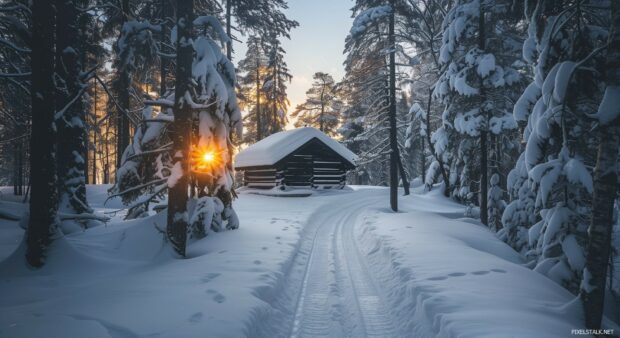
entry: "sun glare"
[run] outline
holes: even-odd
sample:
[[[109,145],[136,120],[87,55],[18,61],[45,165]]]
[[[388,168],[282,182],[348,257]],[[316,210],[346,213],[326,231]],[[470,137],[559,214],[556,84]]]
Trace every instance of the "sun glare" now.
[[[205,152],[203,155],[202,159],[203,161],[208,163],[212,162],[215,158],[215,156],[213,152]]]
[[[192,162],[192,171],[202,173],[209,173],[223,164],[223,156],[222,151],[218,151],[218,149],[213,147],[193,147],[191,154]]]

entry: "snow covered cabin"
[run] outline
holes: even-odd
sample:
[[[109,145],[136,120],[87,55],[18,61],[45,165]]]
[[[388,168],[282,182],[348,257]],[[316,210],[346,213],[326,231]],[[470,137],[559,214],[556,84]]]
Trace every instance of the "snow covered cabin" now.
[[[346,183],[346,174],[348,170],[354,169],[357,156],[341,144],[315,128],[305,127],[273,134],[241,151],[236,156],[234,165],[236,170],[244,172],[243,179],[245,187],[269,189],[275,187],[316,188],[343,188]]]

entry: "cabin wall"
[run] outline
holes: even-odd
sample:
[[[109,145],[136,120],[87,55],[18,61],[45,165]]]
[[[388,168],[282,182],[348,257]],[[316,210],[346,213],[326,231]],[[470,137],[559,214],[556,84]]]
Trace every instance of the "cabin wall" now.
[[[281,184],[283,177],[283,172],[274,168],[265,168],[263,169],[259,169],[245,170],[244,172],[243,179],[244,185],[251,188],[268,189],[272,188]]]

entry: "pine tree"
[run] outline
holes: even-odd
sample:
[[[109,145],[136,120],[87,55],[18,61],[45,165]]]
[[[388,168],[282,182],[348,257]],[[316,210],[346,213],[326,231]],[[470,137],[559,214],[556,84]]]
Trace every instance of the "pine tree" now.
[[[268,63],[267,46],[261,37],[252,36],[247,39],[247,48],[246,57],[239,62],[238,67],[239,72],[244,75],[239,76],[241,107],[248,113],[244,118],[245,131],[244,142],[249,143],[254,143],[265,137],[269,132],[268,126],[265,122],[269,106],[266,105],[266,92],[264,89],[264,85],[269,74],[267,67]]]
[[[402,48],[403,38],[406,34],[404,29],[406,12],[404,11],[405,1],[386,1],[358,0],[352,10],[355,18],[349,34],[345,42],[345,52],[347,56],[345,67],[347,74],[343,83],[371,99],[361,111],[366,121],[365,131],[357,135],[358,139],[377,138],[377,142],[372,142],[373,146],[363,152],[360,164],[370,167],[363,171],[375,177],[380,184],[387,184],[391,186],[390,202],[393,209],[397,209],[396,195],[399,170],[407,194],[408,184],[401,154],[405,154],[403,139],[405,135],[403,127],[407,125],[407,109],[398,109],[397,85],[403,78],[402,73],[396,69],[402,65],[401,61],[410,59]],[[342,131],[346,133],[347,120]],[[382,168],[389,168],[387,172]]]
[[[431,0],[429,1],[409,2],[407,6],[401,6],[401,10],[407,14],[403,16],[406,23],[402,26],[406,36],[410,37],[410,42],[420,52],[410,58],[409,62],[413,68],[413,75],[410,81],[411,89],[415,102],[411,108],[410,125],[412,131],[416,129],[413,125],[420,127],[419,132],[411,132],[406,140],[413,150],[417,150],[420,159],[422,178],[428,191],[440,178],[443,182],[445,195],[449,197],[451,190],[449,175],[449,161],[446,161],[447,151],[443,155],[438,154],[432,141],[434,132],[442,126],[441,112],[436,108],[441,106],[434,104],[432,94],[434,86],[443,67],[439,61],[439,51],[441,44],[442,23],[453,1],[449,0]],[[444,139],[436,138],[442,144]]]
[[[318,72],[313,75],[314,81],[311,88],[306,93],[307,98],[305,102],[297,106],[295,110],[292,114],[292,117],[296,118],[295,127],[302,127],[307,126],[316,128],[329,135],[335,135],[339,124],[340,116],[340,111],[342,104],[337,96],[334,79],[331,75],[322,72]]]
[[[267,124],[269,127],[269,135],[283,130],[288,122],[286,114],[289,106],[289,101],[287,97],[287,82],[292,81],[292,76],[289,71],[287,64],[284,59],[285,53],[284,49],[280,46],[280,41],[276,39],[270,39],[269,46],[267,69],[269,74],[266,78],[262,87],[266,94],[266,104],[268,108],[269,114],[267,114]]]
[[[490,169],[489,158],[490,149],[489,142],[490,137],[502,138],[516,128],[516,123],[507,110],[506,97],[512,97],[518,90],[521,77],[518,71],[512,66],[518,58],[515,47],[519,44],[508,34],[509,22],[505,19],[499,19],[509,14],[510,5],[508,1],[460,0],[448,13],[444,22],[444,34],[438,60],[445,66],[433,93],[446,106],[443,116],[443,132],[435,136],[444,135],[445,149],[451,152],[451,185],[453,189],[452,195],[471,206],[479,205],[481,222],[488,225],[488,173]]]
[[[569,1],[544,1],[528,5],[525,9],[529,22],[528,37],[523,46],[523,55],[534,67],[534,81],[529,85],[515,105],[514,112],[515,120],[528,123],[524,130],[525,147],[509,179],[511,192],[518,194],[507,207],[502,218],[507,229],[505,238],[520,246],[527,242],[526,256],[537,271],[560,283],[573,293],[577,293],[585,261],[584,247],[587,240],[587,216],[592,212],[591,203],[593,190],[591,172],[596,152],[597,140],[589,136],[589,131],[593,129],[595,121],[589,117],[590,107],[595,107],[603,92],[599,70],[604,61],[600,52],[606,43],[602,18],[607,12],[602,8],[593,7],[587,10],[580,6],[571,6]]]
[[[238,30],[242,33],[249,33],[255,36],[272,37],[284,37],[289,38],[289,34],[290,30],[298,26],[298,22],[288,19],[283,12],[288,6],[286,0],[221,0],[225,5],[225,15],[226,33],[231,39],[226,43],[227,58],[232,61],[233,47],[232,23],[234,18],[238,26]]]
[[[186,79],[166,95],[156,100],[146,100],[141,122],[134,136],[134,141],[126,150],[118,173],[113,196],[121,196],[130,209],[129,217],[137,217],[148,211],[149,203],[158,200],[168,191],[168,222],[167,235],[178,255],[184,256],[189,233],[191,239],[203,237],[210,230],[236,229],[240,224],[232,205],[234,197],[232,167],[233,142],[238,142],[242,134],[241,115],[235,94],[236,80],[234,66],[223,54],[218,43],[225,44],[228,38],[215,16],[198,16],[192,22],[193,30],[187,24],[193,14],[186,6],[180,13],[185,13],[171,32],[171,40],[187,50],[177,49],[177,61],[177,80]],[[154,116],[153,106],[160,106],[160,112]],[[196,202],[187,204],[191,197]],[[188,63],[190,68],[179,66]]]

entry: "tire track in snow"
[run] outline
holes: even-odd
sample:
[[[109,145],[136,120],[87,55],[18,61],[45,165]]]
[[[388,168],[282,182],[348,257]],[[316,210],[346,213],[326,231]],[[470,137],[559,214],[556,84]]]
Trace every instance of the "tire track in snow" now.
[[[399,337],[397,329],[390,315],[389,307],[381,289],[377,285],[365,262],[365,257],[358,248],[354,234],[355,223],[361,211],[368,207],[384,200],[384,196],[377,196],[375,192],[354,192],[356,198],[348,198],[343,202],[330,199],[330,203],[321,207],[310,217],[307,225],[315,229],[302,238],[300,248],[307,247],[307,252],[301,252],[296,255],[293,264],[306,267],[303,271],[292,271],[286,278],[283,288],[271,303],[274,310],[268,318],[269,323],[260,326],[267,332],[260,332],[255,336],[264,337]]]
[[[338,224],[342,238],[340,242],[343,257],[348,258],[344,260],[346,264],[348,275],[353,286],[356,301],[365,329],[365,335],[368,337],[399,337],[398,333],[390,314],[385,298],[369,270],[364,257],[358,248],[354,233],[355,222],[359,214],[356,212],[348,214],[344,222]]]

